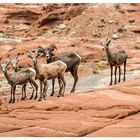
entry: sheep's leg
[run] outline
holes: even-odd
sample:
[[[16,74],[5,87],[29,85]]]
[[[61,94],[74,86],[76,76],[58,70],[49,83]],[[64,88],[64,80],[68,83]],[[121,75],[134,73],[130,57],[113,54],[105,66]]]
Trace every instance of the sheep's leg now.
[[[113,67],[114,66],[110,65],[111,74],[111,78],[109,86],[110,85],[112,85],[112,79],[113,71]]]
[[[51,96],[53,96],[55,92],[54,91],[55,79],[52,79],[52,91],[50,95]]]
[[[37,99],[38,91],[38,86],[35,81],[32,80],[32,84],[34,85],[36,92],[34,99]]]
[[[24,84],[22,87],[22,96],[21,100],[24,100]]]
[[[15,100],[15,95],[16,85],[14,85],[13,88],[13,101],[12,101],[14,104]]]
[[[32,95],[31,95],[30,99],[33,99],[35,88],[31,80],[30,82],[29,82],[33,89],[32,91]]]
[[[123,81],[125,81],[126,68],[126,64],[127,58],[124,63],[124,76]]]
[[[71,71],[71,73],[74,79],[74,84],[72,89],[71,92],[74,92],[75,90],[75,88],[79,78],[78,77],[78,66],[77,65],[73,67]]]
[[[62,90],[63,88],[63,84],[60,77],[58,77],[59,89],[60,87],[59,92],[59,93],[57,97],[60,97],[61,95]]]
[[[122,67],[118,66],[119,70],[119,75],[118,84],[120,82],[121,78],[121,68]]]
[[[42,89],[43,81],[40,81],[40,97],[38,101],[41,101],[42,99]]]
[[[26,96],[26,85],[25,83],[22,87],[22,96],[21,100],[25,100]]]
[[[44,100],[46,100],[46,93],[48,88],[48,84],[47,79],[44,83],[43,96]]]
[[[11,103],[13,99],[13,86],[11,84],[11,95],[9,103]]]
[[[117,66],[115,66],[115,73],[114,71],[115,79],[114,84],[118,83],[117,82],[117,76],[116,78],[117,72]]]
[[[27,84],[24,84],[24,101],[27,97],[26,92],[26,88]]]
[[[34,95],[34,91],[36,91],[36,95],[35,95],[34,99],[37,99],[38,87],[38,86],[35,82],[34,80],[30,79],[30,82],[29,82],[33,89],[32,94],[30,98],[31,99],[32,99]]]
[[[63,91],[62,96],[64,96],[65,89],[66,85],[66,80],[65,82],[64,75],[62,74],[60,75],[63,85]]]

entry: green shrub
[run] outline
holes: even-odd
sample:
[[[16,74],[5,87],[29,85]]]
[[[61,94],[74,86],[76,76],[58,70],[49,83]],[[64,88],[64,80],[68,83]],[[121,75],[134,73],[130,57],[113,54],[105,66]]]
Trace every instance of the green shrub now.
[[[37,35],[37,36],[41,36],[46,33],[45,32],[45,31],[39,31]]]
[[[139,44],[135,46],[135,49],[140,49],[140,44]]]

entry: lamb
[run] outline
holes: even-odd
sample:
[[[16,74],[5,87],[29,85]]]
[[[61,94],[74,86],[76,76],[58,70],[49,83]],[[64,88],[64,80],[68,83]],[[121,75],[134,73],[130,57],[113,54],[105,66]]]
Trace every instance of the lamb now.
[[[55,49],[57,50],[56,46],[54,44],[50,44],[47,48],[44,48],[40,46],[37,48],[39,48],[39,52],[43,53],[46,59],[47,63],[51,63],[55,61],[60,60],[66,64],[67,66],[66,72],[71,72],[72,75],[74,79],[73,89],[72,87],[71,92],[74,92],[79,78],[78,77],[78,67],[81,61],[81,57],[77,54],[75,52],[71,52],[60,56],[57,56],[52,53],[54,50]],[[54,78],[52,81],[52,91],[50,96],[53,96],[54,92],[54,88],[55,80]]]
[[[34,53],[30,52],[28,52],[27,56],[31,58],[33,62],[34,67],[35,71],[36,69],[37,79],[39,79],[40,83],[40,96],[39,101],[43,100],[42,99],[42,98],[46,99],[45,96],[46,98],[46,94],[48,87],[48,82],[46,82],[50,79],[53,79],[58,78],[59,84],[60,84],[60,88],[59,92],[58,97],[60,96],[64,96],[64,95],[66,84],[64,77],[64,74],[66,70],[67,66],[66,64],[59,60],[49,64],[38,63],[37,59],[39,55],[38,51],[37,49]]]
[[[31,75],[33,80],[35,80],[36,75],[36,71],[32,68],[28,67],[29,68],[19,68],[17,64],[18,64],[19,60],[18,56],[17,55],[16,59],[12,59],[11,62],[12,65],[15,72],[19,71],[23,72],[27,72],[31,74],[29,75]],[[22,87],[22,96],[21,100],[25,100],[27,98],[26,95],[26,82]],[[33,87],[33,91],[31,96],[30,99],[32,99],[34,94],[34,89]],[[37,93],[36,96],[33,98],[36,99],[37,97]],[[36,88],[38,88],[38,87],[35,83]]]
[[[7,80],[11,87],[11,97],[9,103],[14,103],[15,101],[15,95],[16,85],[25,85],[28,81],[36,90],[36,94],[37,96],[37,92],[38,86],[37,85],[32,78],[32,77],[31,73],[27,70],[28,71],[21,71],[13,72],[9,72],[8,73],[7,68],[10,63],[10,61],[6,61],[5,63],[1,64],[1,67],[4,74]]]
[[[106,51],[107,56],[109,65],[110,65],[111,73],[111,77],[110,84],[111,86],[113,81],[112,80],[113,70],[113,66],[115,66],[115,79],[114,84],[116,84],[117,82],[116,74],[117,72],[117,66],[119,69],[119,76],[118,83],[119,83],[121,79],[121,69],[120,65],[123,64],[124,64],[124,74],[123,81],[125,81],[126,66],[127,59],[127,55],[125,51],[125,50],[122,49],[117,52],[113,53],[111,52],[109,48],[109,43],[110,45],[111,40],[107,39],[106,40],[103,44],[104,48]]]

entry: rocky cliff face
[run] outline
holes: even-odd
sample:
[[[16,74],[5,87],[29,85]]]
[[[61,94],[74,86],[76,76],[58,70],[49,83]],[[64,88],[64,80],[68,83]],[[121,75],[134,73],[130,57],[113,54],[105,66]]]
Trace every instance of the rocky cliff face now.
[[[140,35],[139,37],[140,29],[140,18],[139,14],[140,10],[140,4],[50,4],[42,5],[44,4],[0,4],[0,63],[1,63],[10,58],[15,58],[18,54],[20,61],[18,66],[23,67],[32,66],[32,62],[26,55],[26,51],[31,50],[35,50],[39,45],[44,46],[53,43],[55,44],[59,51],[55,51],[56,56],[67,52],[74,51],[78,53],[82,57],[82,61],[79,67],[79,80],[76,92],[71,94],[70,89],[72,88],[73,80],[69,73],[65,74],[67,84],[65,97],[56,98],[56,95],[58,91],[58,85],[56,85],[55,90],[56,93],[54,97],[49,97],[51,90],[51,81],[49,82],[48,99],[40,102],[33,100],[20,101],[21,95],[21,87],[17,86],[16,99],[16,103],[12,104],[8,103],[10,96],[10,88],[0,68],[0,136],[89,136],[140,136],[139,117],[140,113],[140,95],[139,91],[140,75]],[[116,51],[121,48],[125,49],[128,55],[126,81],[116,85],[108,86],[110,78],[110,71],[105,52],[102,49],[101,43],[108,37],[113,38],[110,47],[112,51]],[[29,98],[32,90],[29,85],[27,88]],[[45,60],[42,56],[39,61],[45,63]]]

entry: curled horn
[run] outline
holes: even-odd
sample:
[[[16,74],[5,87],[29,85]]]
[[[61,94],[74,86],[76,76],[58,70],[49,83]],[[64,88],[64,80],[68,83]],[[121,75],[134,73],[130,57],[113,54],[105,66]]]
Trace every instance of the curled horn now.
[[[10,64],[11,60],[9,59],[10,60],[6,60],[5,64],[8,65]]]
[[[29,57],[33,56],[32,55],[32,52],[30,51],[26,51],[26,55]]]
[[[51,44],[49,50],[50,48],[50,52],[54,51],[55,48],[59,54],[61,54],[58,49],[55,45],[56,44]]]
[[[55,44],[50,44],[49,47],[49,49],[51,52],[54,51],[55,48],[58,52],[57,46],[56,48]]]
[[[40,52],[40,53],[44,51],[44,48],[42,46],[38,46],[37,50],[38,48],[38,52]]]
[[[39,50],[38,47],[35,51],[35,54],[38,54]]]
[[[38,47],[35,51],[35,53],[34,53],[36,57],[40,56],[39,48]]]

